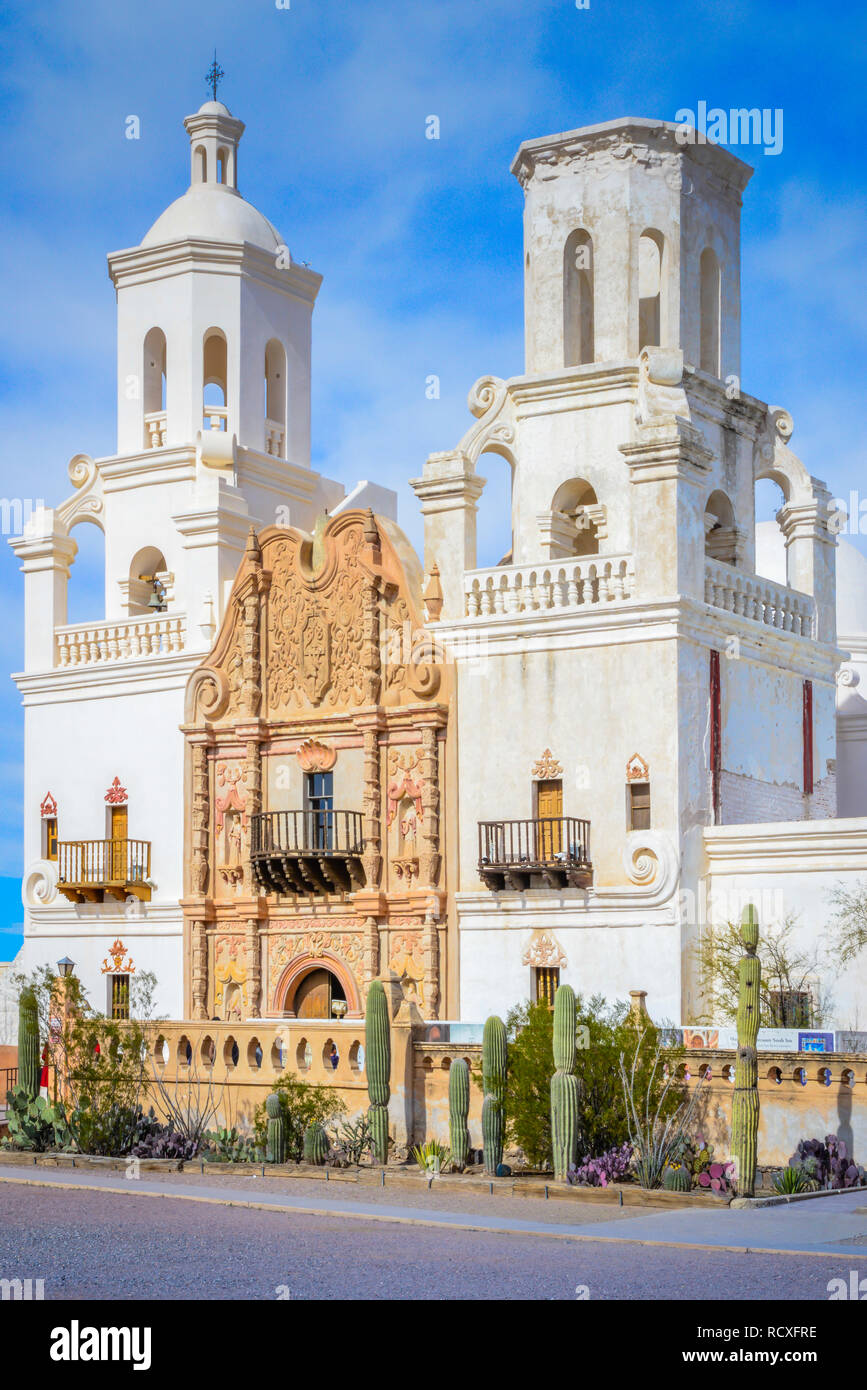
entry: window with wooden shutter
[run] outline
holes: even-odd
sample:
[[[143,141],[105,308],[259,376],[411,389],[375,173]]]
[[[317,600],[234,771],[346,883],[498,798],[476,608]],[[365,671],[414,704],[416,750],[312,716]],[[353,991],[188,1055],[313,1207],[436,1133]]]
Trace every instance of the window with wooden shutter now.
[[[636,782],[628,784],[629,808],[629,830],[633,830],[651,829],[651,807],[650,784],[646,782]]]

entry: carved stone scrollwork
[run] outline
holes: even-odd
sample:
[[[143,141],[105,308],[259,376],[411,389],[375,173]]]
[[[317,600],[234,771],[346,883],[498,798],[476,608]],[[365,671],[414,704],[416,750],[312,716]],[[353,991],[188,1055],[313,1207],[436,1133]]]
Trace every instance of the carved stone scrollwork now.
[[[365,701],[372,705],[378,702],[382,686],[381,667],[380,623],[380,583],[377,577],[373,576],[365,580],[362,587],[362,595],[364,638],[362,648],[362,664]]]
[[[205,896],[208,890],[210,873],[209,858],[209,817],[210,803],[208,750],[205,744],[195,743],[192,749],[192,778],[193,782],[191,888],[195,896]]]
[[[379,975],[380,967],[380,939],[379,928],[375,918],[369,915],[364,922],[363,973],[365,993],[373,980]]]
[[[419,875],[422,886],[436,887],[440,863],[439,840],[439,788],[437,731],[435,727],[425,726],[422,731],[419,767],[422,792],[422,814],[420,825]]]
[[[381,849],[381,787],[379,742],[377,728],[366,728],[363,733],[364,745],[364,786],[363,809],[365,843],[362,859],[368,889],[374,889],[379,883],[382,862]]]
[[[192,997],[192,1012],[194,1020],[204,1020],[208,1018],[207,1005],[208,972],[207,965],[207,935],[205,923],[201,921],[193,921],[191,935]]]

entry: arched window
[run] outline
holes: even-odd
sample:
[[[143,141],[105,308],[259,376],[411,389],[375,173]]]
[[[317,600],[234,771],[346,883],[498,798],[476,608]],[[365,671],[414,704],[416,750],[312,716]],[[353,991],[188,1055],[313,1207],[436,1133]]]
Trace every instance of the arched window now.
[[[734,514],[731,501],[723,491],[715,491],[708,500],[705,512],[705,528],[706,532],[705,551],[707,557],[734,565],[738,563],[738,544],[739,534],[735,524]]]
[[[661,345],[661,295],[662,285],[664,240],[660,233],[647,229],[639,239],[638,273],[639,287],[639,351],[645,347]]]
[[[129,616],[153,615],[165,611],[168,605],[170,578],[163,553],[157,547],[149,546],[139,550],[131,560],[128,579],[121,587],[124,592],[124,606]]]
[[[580,229],[572,232],[565,243],[564,256],[564,361],[565,367],[590,363],[594,361],[594,325],[593,262],[592,239],[587,231]]]
[[[203,183],[207,181],[207,157],[205,147],[200,145],[194,150],[194,179],[199,182]]]
[[[568,532],[562,536],[559,545],[554,543],[549,558],[595,555],[599,553],[599,532],[604,526],[604,509],[599,506],[597,496],[592,486],[585,479],[570,479],[558,489],[552,502],[552,516],[566,519],[569,523]]]
[[[145,448],[162,447],[166,441],[166,340],[163,331],[155,326],[146,335],[143,346],[143,404],[144,426],[143,444]]]
[[[203,357],[203,403],[204,429],[227,430],[227,345],[225,335],[220,329],[211,328],[204,334]]]
[[[702,370],[716,377],[720,375],[721,275],[719,262],[713,249],[708,247],[702,253],[700,260],[700,366]]]
[[[221,184],[227,183],[228,156],[228,152],[225,148],[220,147],[217,152],[217,182]]]
[[[285,457],[286,415],[286,356],[284,348],[278,340],[272,339],[267,345],[265,351],[265,449],[267,453],[280,457]]]

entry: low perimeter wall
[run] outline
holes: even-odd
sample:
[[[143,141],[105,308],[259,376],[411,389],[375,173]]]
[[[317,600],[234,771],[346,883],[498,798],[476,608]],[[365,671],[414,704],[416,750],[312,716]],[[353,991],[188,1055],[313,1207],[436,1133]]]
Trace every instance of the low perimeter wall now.
[[[180,1022],[162,1023],[156,1047],[157,1069],[165,1085],[198,1092],[203,1101],[209,1088],[218,1102],[218,1123],[249,1123],[281,1074],[289,1070],[303,1080],[335,1087],[352,1117],[367,1108],[363,1020],[271,1020],[229,1024]],[[759,1060],[760,1115],[758,1161],[763,1166],[786,1165],[801,1139],[837,1133],[857,1161],[867,1166],[867,1058],[862,1054],[819,1054],[761,1053]],[[463,1057],[473,1073],[480,1067],[481,1049],[478,1044],[418,1042],[418,1028],[397,1018],[391,1024],[392,1055],[390,1125],[396,1143],[403,1145],[434,1137],[448,1141],[448,1075],[453,1060]],[[731,1109],[735,1055],[730,1051],[695,1050],[684,1053],[689,1088],[694,1088],[710,1069],[695,1124],[723,1158],[729,1157],[731,1145]],[[481,1090],[471,1083],[469,1125],[472,1146],[481,1147]],[[334,1045],[340,1058],[335,1069],[329,1059]],[[157,1094],[151,1103],[161,1110]]]

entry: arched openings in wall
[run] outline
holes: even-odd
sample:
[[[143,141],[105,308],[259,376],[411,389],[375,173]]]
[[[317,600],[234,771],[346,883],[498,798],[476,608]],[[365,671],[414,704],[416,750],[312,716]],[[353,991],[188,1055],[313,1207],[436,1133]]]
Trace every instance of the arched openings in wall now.
[[[564,248],[563,292],[564,298],[564,365],[568,367],[594,362],[594,275],[592,238],[586,230],[577,229],[570,234]]]
[[[514,463],[508,454],[491,451],[480,456],[475,465],[476,472],[486,480],[476,519],[476,563],[478,567],[512,564],[513,544],[512,515],[514,476]]]
[[[193,162],[194,180],[203,183],[207,181],[207,154],[204,146],[200,145],[195,148],[193,155]]]
[[[721,373],[721,268],[716,253],[710,246],[701,253],[700,264],[700,369],[718,378]]]
[[[228,167],[229,155],[227,149],[220,147],[217,151],[217,182],[225,185],[228,181]]]
[[[638,258],[639,320],[639,352],[645,347],[662,345],[662,295],[664,268],[664,238],[656,230],[645,230],[639,239]]]
[[[164,332],[155,326],[145,336],[143,347],[142,395],[143,401],[143,444],[145,448],[156,448],[164,446],[166,441],[166,340]]]
[[[595,490],[587,480],[578,478],[568,480],[556,492],[552,502],[552,534],[548,558],[582,557],[599,554],[599,541],[605,530],[605,511],[599,504]]]
[[[164,555],[157,547],[142,547],[131,559],[127,581],[120,581],[123,594],[123,605],[129,616],[155,615],[166,610],[170,598],[171,580]]]
[[[101,525],[82,517],[73,527],[73,535],[77,548],[67,587],[67,601],[66,624],[78,624],[94,621],[94,615],[104,615],[106,574],[105,537]]]
[[[759,478],[755,485],[755,517],[756,573],[765,578],[784,585],[788,582],[787,567],[788,558],[783,535],[776,516],[786,502],[787,498],[782,479],[768,477]]]
[[[211,328],[205,333],[203,343],[203,429],[227,430],[227,344],[225,334],[219,328]]]
[[[705,553],[710,558],[736,566],[741,557],[740,534],[736,525],[733,507],[727,495],[721,491],[714,491],[709,498],[705,510]]]
[[[286,457],[286,401],[287,397],[286,354],[282,344],[275,338],[268,342],[265,351],[265,452],[280,457]]]

